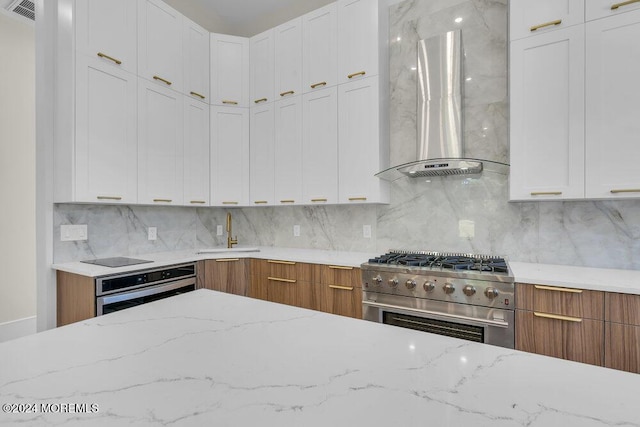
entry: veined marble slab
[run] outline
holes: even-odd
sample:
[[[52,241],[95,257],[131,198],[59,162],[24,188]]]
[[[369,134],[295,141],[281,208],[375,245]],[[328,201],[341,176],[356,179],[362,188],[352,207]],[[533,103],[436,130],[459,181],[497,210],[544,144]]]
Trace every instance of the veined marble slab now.
[[[50,408],[73,407],[76,413],[0,413],[0,424],[32,426],[50,425],[79,426],[165,425],[178,426],[410,426],[577,426],[640,426],[637,392],[640,388],[640,375],[627,373],[399,328],[210,291],[200,290],[0,344],[0,400],[3,404],[46,405]]]

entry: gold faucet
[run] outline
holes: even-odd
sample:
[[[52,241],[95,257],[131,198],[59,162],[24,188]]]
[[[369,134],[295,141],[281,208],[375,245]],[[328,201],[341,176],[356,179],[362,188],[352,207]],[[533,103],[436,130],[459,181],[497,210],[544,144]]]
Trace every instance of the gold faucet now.
[[[227,248],[232,248],[234,244],[238,244],[237,236],[234,238],[230,237],[232,236],[232,218],[231,213],[227,213],[226,229],[227,233]]]

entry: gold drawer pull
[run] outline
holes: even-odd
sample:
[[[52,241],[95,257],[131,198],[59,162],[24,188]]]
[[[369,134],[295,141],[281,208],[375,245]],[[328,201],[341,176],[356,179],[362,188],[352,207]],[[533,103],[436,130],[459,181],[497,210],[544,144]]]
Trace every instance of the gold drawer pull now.
[[[255,104],[259,104],[260,103],[265,102],[269,99],[265,98],[260,98],[262,99],[258,99],[254,101]]]
[[[347,76],[350,80],[351,79],[357,76],[362,76],[366,75],[366,73],[365,71],[361,71],[356,73],[350,74]]]
[[[562,192],[556,191],[552,192],[530,192],[531,196],[536,196],[553,195],[562,195]]]
[[[319,198],[315,199],[311,199],[311,202],[315,203],[320,202],[325,202],[329,201],[325,198]]]
[[[354,289],[354,287],[350,287],[335,285],[329,285],[329,288],[334,289],[350,291],[353,291]]]
[[[222,204],[225,205],[237,205],[240,203],[233,201],[223,201]]]
[[[367,199],[367,197],[352,197],[347,200],[351,201],[366,201]]]
[[[555,287],[540,285],[534,285],[535,289],[542,290],[554,291],[570,293],[577,293],[579,294],[583,292],[582,290],[578,289],[573,289],[565,288]]]
[[[295,200],[281,200],[280,203],[295,203]]]
[[[296,280],[290,279],[277,278],[273,277],[268,277],[268,280],[272,281],[288,283],[296,283]]]
[[[582,319],[580,318],[556,315],[548,314],[544,313],[534,312],[534,316],[542,318],[567,321],[579,323],[580,322],[582,322]]]
[[[239,261],[239,258],[226,258],[224,259],[217,259],[214,261],[219,262],[232,262]]]
[[[98,52],[97,55],[102,58],[112,61],[118,65],[121,65],[122,63],[123,62],[119,60],[105,54],[101,52]]]
[[[122,200],[122,197],[118,196],[97,196],[97,199],[100,200],[115,200],[117,201]]]
[[[190,204],[206,204],[206,201],[198,200],[194,200],[190,201]]]
[[[227,100],[223,100],[222,102],[223,104],[232,105],[238,105],[238,102],[237,101]]]
[[[262,200],[258,201],[254,201],[254,204],[268,204],[268,201],[265,201]]]
[[[195,96],[201,98],[203,101],[205,98],[206,97],[196,92],[192,91],[189,93],[193,96]]]
[[[325,81],[321,82],[310,85],[311,88],[314,89],[318,87],[326,86],[327,84],[327,82],[323,82]]]
[[[153,76],[153,79],[159,81],[163,82],[164,83],[169,86],[172,85],[172,82],[169,81],[158,76]]]
[[[280,96],[283,97],[288,95],[292,95],[296,92],[292,91],[288,91],[286,92],[280,93]]]
[[[153,199],[153,202],[158,203],[171,203],[172,201],[172,199]]]
[[[343,266],[339,266],[329,265],[328,267],[329,269],[344,270],[353,270],[353,267]]]
[[[530,31],[533,32],[537,30],[542,28],[552,26],[559,25],[563,22],[562,21],[561,19],[557,20],[556,20],[545,23],[530,27]]]
[[[619,8],[620,7],[629,5],[640,1],[640,0],[628,0],[630,1],[626,1],[619,3],[614,4],[611,6],[611,10],[615,10]]]
[[[612,195],[613,194],[626,193],[633,193],[640,192],[640,189],[615,189],[611,190]],[[636,0],[639,1],[640,1],[640,0]]]
[[[269,260],[266,262],[272,264],[289,265],[296,265],[296,262],[286,261]]]

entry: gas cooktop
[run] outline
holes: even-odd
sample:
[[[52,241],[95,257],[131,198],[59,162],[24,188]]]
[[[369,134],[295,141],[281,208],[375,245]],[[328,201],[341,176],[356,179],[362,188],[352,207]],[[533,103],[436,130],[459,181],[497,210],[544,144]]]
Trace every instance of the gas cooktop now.
[[[414,267],[421,267],[426,269],[435,270],[469,271],[478,272],[488,272],[498,274],[508,274],[509,270],[505,259],[501,257],[481,255],[454,253],[424,252],[423,251],[413,252],[393,250],[385,254],[371,259],[367,263],[389,266]]]

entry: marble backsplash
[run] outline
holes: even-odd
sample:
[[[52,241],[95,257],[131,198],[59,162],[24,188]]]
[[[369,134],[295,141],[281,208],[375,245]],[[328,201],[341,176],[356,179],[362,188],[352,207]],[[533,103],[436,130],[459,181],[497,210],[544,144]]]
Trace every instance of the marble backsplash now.
[[[152,252],[219,246],[226,244],[226,235],[216,237],[216,226],[225,224],[226,212],[233,212],[234,230],[241,245],[256,245],[357,251],[381,253],[391,248],[499,254],[516,261],[601,267],[640,269],[640,200],[508,203],[508,176],[485,172],[480,178],[450,177],[397,181],[391,184],[391,204],[380,205],[260,207],[231,209],[57,204],[54,211],[55,237],[61,224],[87,224],[89,237],[87,242],[55,242],[54,261],[59,262],[118,255],[134,256]],[[415,76],[416,40],[451,29],[462,28],[465,55],[464,128],[467,156],[508,162],[507,31],[507,0],[406,0],[390,9],[390,59],[391,163],[396,164],[411,161],[415,151],[416,107]],[[148,226],[158,227],[158,240],[147,241]],[[363,238],[362,225],[372,225],[372,238]],[[293,237],[293,225],[301,225],[301,237]]]

